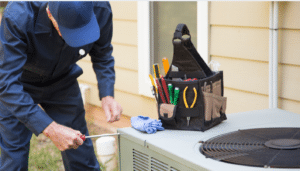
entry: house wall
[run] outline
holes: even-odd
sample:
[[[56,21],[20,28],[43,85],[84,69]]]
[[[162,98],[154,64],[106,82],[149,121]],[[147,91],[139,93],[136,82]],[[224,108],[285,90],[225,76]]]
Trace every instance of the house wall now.
[[[135,116],[140,115],[149,116],[153,118],[157,118],[155,99],[139,95],[138,90],[138,59],[137,52],[138,54],[137,37],[137,1],[111,1],[111,5],[113,13],[113,35],[112,44],[114,48],[113,53],[115,60],[116,83],[115,86],[115,99],[120,103],[123,108],[123,114],[129,116]],[[82,67],[85,73],[78,78],[79,82],[83,84],[87,84],[91,87],[89,92],[88,103],[98,106],[102,106],[98,96],[97,80],[92,67],[90,57],[87,57],[77,63]]]
[[[280,98],[279,103],[279,108],[297,113],[300,113],[300,90],[299,86],[300,80],[300,44],[300,22],[299,20],[300,16],[300,12],[299,10],[300,6],[300,2],[280,2],[279,5],[279,58],[278,60],[280,64],[279,67],[279,94]]]
[[[228,103],[227,113],[233,113],[268,108],[269,62],[269,8],[270,2],[210,2],[210,25],[211,30],[210,51],[211,59],[221,63],[220,69],[224,71],[224,78],[225,94],[228,98]],[[279,2],[279,65],[278,69],[279,81],[278,87],[279,99],[279,108],[297,113],[300,113],[300,90],[297,85],[300,81],[300,77],[298,73],[300,72],[300,59],[298,54],[300,45],[300,21],[296,18],[299,18],[300,14],[299,10],[300,2]]]
[[[227,114],[254,110],[265,109],[269,107],[269,46],[269,8],[270,2],[222,2],[212,1],[209,4],[210,27],[209,44],[210,59],[218,61],[221,65],[220,70],[224,70],[224,77],[225,95],[228,99]],[[114,47],[113,55],[116,62],[116,75],[115,98],[123,107],[123,114],[130,116],[142,115],[157,118],[156,104],[154,98],[149,98],[138,94],[138,58],[137,54],[138,50],[137,41],[137,2],[125,1],[113,1],[111,4],[114,16],[113,15],[114,33],[112,43]],[[279,2],[279,65],[278,69],[279,81],[278,89],[279,99],[278,107],[291,112],[300,113],[300,90],[297,85],[300,81],[300,59],[297,54],[300,54],[300,11],[298,10],[300,6],[300,2]],[[84,69],[84,74],[79,78],[79,82],[91,85],[88,102],[94,105],[101,106],[98,95],[97,83],[89,56],[77,63]]]

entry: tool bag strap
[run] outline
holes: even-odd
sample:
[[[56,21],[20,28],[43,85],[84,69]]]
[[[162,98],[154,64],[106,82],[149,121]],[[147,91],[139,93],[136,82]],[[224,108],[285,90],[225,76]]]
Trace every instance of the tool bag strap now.
[[[213,75],[213,73],[201,57],[195,48],[192,42],[191,43],[191,38],[190,33],[188,27],[184,24],[178,24],[174,33],[173,41],[174,53],[173,57],[172,64],[170,67],[169,71],[165,77],[170,79],[171,75],[175,75],[177,74],[170,74],[173,72],[172,69],[172,65],[178,67],[179,71],[182,71],[188,73],[198,73],[198,78],[203,78],[208,77]],[[184,35],[188,35],[187,37],[183,37]]]

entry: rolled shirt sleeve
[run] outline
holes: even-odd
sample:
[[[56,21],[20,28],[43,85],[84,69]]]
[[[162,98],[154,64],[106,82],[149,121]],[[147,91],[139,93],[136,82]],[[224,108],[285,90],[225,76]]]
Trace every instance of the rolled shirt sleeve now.
[[[114,68],[115,60],[114,62],[114,57],[112,55],[113,48],[111,44],[112,36],[112,14],[110,10],[111,9],[99,9],[96,7],[94,12],[95,12],[96,17],[97,17],[100,28],[100,38],[94,43],[93,47],[90,52],[91,59],[93,64],[93,68],[97,77],[99,93],[100,101],[103,97],[110,96],[114,97],[115,72]]]
[[[29,93],[25,92],[23,89],[23,85],[19,82],[22,72],[22,68],[26,62],[27,57],[26,52],[27,45],[25,41],[25,36],[26,30],[23,25],[19,26],[7,12],[2,18],[0,36],[0,100],[0,104],[3,109],[1,110],[8,110],[13,115],[21,122],[31,131],[37,136],[53,121],[33,100]]]

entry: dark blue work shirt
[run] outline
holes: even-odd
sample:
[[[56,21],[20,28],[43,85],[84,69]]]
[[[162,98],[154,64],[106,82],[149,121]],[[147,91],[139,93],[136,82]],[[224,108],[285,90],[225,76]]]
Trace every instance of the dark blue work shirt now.
[[[111,54],[113,49],[111,44],[112,34],[112,12],[109,2],[94,2],[94,11],[100,27],[100,38],[95,42],[82,47],[74,48],[67,45],[64,40],[60,37],[49,18],[46,12],[47,2],[44,2],[10,2],[5,9],[1,23],[0,40],[0,103],[6,108],[1,110],[8,110],[22,122],[28,128],[37,135],[43,131],[52,121],[52,120],[33,100],[29,93],[24,90],[23,82],[24,83],[40,87],[50,86],[58,81],[66,80],[75,79],[84,72],[76,63],[77,61],[84,57],[89,53],[93,64],[93,68],[97,76],[100,99],[106,96],[114,96],[115,73],[114,68],[114,59]],[[81,56],[78,51],[83,48],[86,54]],[[85,31],[83,34],[92,34]]]

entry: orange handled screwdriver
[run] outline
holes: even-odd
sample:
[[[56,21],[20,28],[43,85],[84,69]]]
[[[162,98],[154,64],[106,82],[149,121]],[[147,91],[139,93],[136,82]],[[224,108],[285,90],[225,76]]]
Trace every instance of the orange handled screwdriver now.
[[[168,58],[163,58],[162,61],[165,73],[166,74],[167,74],[170,67],[168,60]]]
[[[95,135],[89,136],[81,135],[80,138],[84,141],[88,138],[94,138],[101,137],[110,136],[119,135],[122,133],[116,133],[114,134],[107,134]]]

